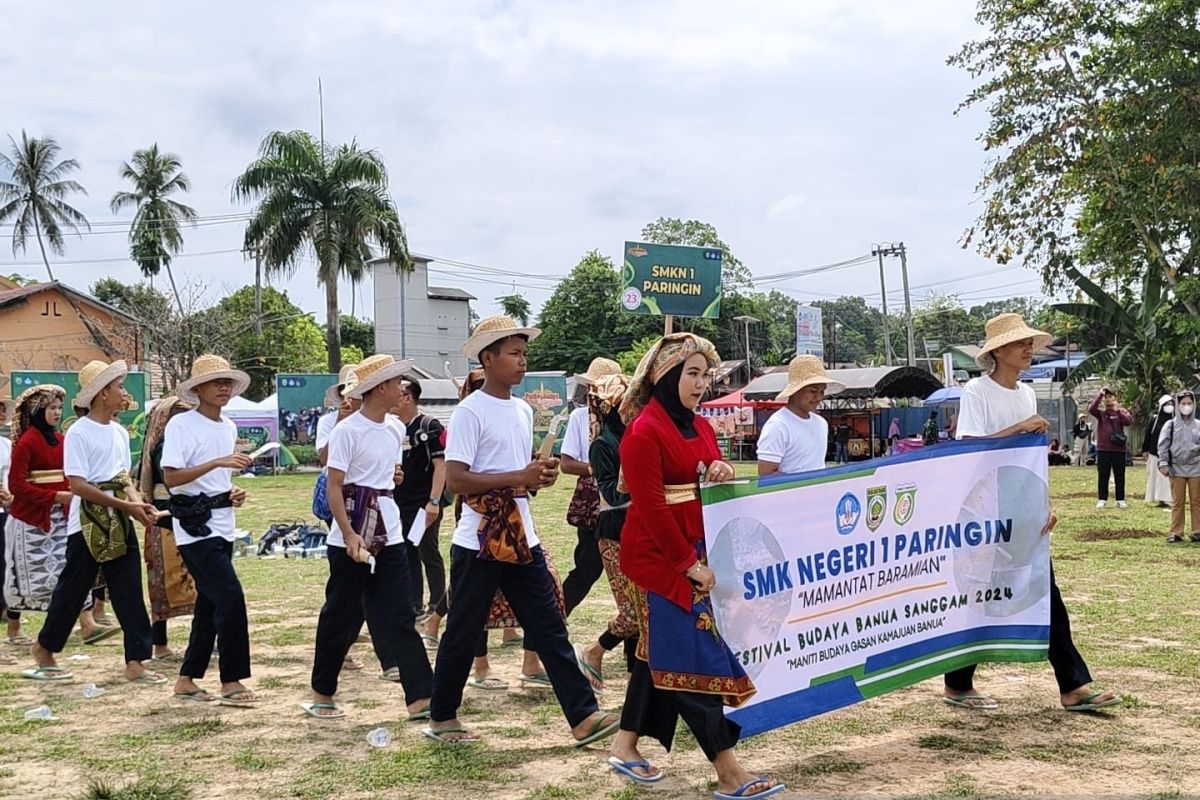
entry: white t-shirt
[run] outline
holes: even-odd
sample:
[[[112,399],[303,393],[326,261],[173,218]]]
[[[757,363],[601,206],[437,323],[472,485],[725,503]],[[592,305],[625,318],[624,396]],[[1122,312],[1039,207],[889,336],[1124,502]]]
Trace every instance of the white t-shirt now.
[[[344,483],[389,491],[378,499],[381,521],[387,532],[387,546],[404,542],[399,511],[391,492],[394,488],[394,472],[396,464],[402,462],[402,448],[406,435],[403,424],[389,414],[382,423],[375,423],[357,411],[337,425],[330,438],[327,467],[344,472]],[[327,544],[344,548],[345,542],[335,516]]]
[[[338,411],[332,411],[320,417],[318,421],[315,440],[315,446],[318,451],[329,444],[330,437],[337,422]]]
[[[445,455],[446,462],[463,462],[473,473],[484,474],[521,470],[529,466],[533,451],[533,409],[523,400],[518,398],[500,399],[477,390],[460,403],[452,414],[448,429],[448,440]],[[473,550],[479,550],[477,530],[482,516],[464,503],[460,520],[452,540],[454,545]],[[529,548],[539,545],[527,498],[517,498],[516,502],[522,518]]]
[[[92,484],[102,483],[131,468],[130,442],[128,433],[122,425],[112,422],[100,424],[85,416],[77,419],[68,430],[64,442],[64,472],[67,477],[80,477]],[[68,531],[72,535],[82,531],[80,512],[81,502],[79,496],[73,496],[69,510]]]
[[[966,385],[961,395],[956,434],[958,438],[990,436],[1030,417],[1037,413],[1036,395],[1028,384],[1018,382],[1017,389],[1008,389],[987,376],[971,379]]]
[[[234,454],[237,442],[237,427],[233,421],[223,416],[215,422],[194,409],[172,417],[164,428],[161,464],[162,468],[185,469]],[[204,494],[210,497],[231,491],[233,470],[228,468],[216,468],[192,482],[170,489],[170,494],[192,496]],[[235,514],[232,508],[213,509],[208,524],[212,534],[233,542],[235,536]],[[174,537],[178,547],[204,540],[187,534],[181,525],[175,524]]]
[[[590,429],[589,410],[587,406],[582,406],[572,411],[569,416],[560,451],[562,455],[568,456],[578,461],[587,463],[590,444]]]
[[[823,469],[825,465],[825,458],[828,439],[828,423],[820,414],[813,412],[806,418],[802,418],[785,406],[770,416],[763,427],[757,443],[757,458],[762,461],[778,464],[780,473],[793,474]]]

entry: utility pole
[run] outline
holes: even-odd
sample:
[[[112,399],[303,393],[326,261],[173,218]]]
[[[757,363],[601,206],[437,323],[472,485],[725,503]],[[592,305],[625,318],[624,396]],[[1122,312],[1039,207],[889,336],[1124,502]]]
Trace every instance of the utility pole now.
[[[878,257],[879,270],[882,305],[882,329],[885,346],[885,362],[888,367],[893,365],[893,355],[888,326],[888,306],[883,258],[884,252],[880,247],[874,246],[871,253]]]
[[[762,321],[750,315],[741,315],[734,318],[735,321],[739,321],[744,323],[746,357],[747,377],[747,382],[753,380],[751,354],[751,349],[749,333],[749,327],[751,323],[759,323]]]
[[[263,333],[262,322],[262,277],[261,256],[260,252],[257,248],[255,251],[255,333],[256,337],[262,337]]]
[[[906,320],[906,339],[907,343],[906,364],[914,367],[915,355],[915,341],[914,328],[907,268],[906,249],[904,242],[896,244],[890,243],[879,245],[872,253],[879,255],[881,268],[881,286],[882,284],[882,256],[899,256],[901,261]],[[884,302],[886,306],[886,294]]]

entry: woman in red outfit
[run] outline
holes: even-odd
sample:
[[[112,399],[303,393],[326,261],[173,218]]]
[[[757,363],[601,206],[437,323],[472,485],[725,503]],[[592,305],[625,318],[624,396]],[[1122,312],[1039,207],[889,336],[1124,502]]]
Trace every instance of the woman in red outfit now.
[[[652,736],[670,751],[678,717],[682,716],[717,773],[717,798],[768,797],[784,790],[784,784],[745,771],[733,753],[741,728],[724,717],[724,705],[736,707],[754,695],[755,687],[717,631],[709,593],[715,585],[715,573],[707,566],[698,481],[723,482],[734,478],[733,466],[721,460],[715,434],[707,421],[694,413],[707,389],[710,370],[720,361],[712,343],[691,333],[666,335],[643,357],[620,409],[628,427],[620,446],[622,473],[632,501],[621,536],[620,568],[638,589],[636,601],[639,629],[638,660],[630,676],[620,729],[612,748],[612,767],[637,782],[651,782],[662,776],[637,751],[638,736]]]

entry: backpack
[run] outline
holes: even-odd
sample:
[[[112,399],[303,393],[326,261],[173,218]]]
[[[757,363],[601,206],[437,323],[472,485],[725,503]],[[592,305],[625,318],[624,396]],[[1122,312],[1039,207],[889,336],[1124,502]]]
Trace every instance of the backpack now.
[[[327,489],[328,477],[326,472],[322,471],[319,475],[314,486],[311,508],[312,515],[327,524],[331,524],[332,520],[332,513],[328,504]]]
[[[428,415],[422,414],[419,419],[419,439],[426,449],[426,472],[433,470],[432,459],[432,452],[430,441],[431,425],[433,418]],[[454,495],[444,486],[441,498],[442,508],[453,502]],[[448,437],[447,427],[443,426],[441,432],[438,436],[439,446],[444,451]]]

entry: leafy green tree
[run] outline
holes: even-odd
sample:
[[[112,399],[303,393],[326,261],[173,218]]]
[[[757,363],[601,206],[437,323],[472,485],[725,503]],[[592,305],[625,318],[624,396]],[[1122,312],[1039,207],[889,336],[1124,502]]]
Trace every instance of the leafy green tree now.
[[[245,286],[225,297],[214,307],[206,312],[211,318],[220,320],[225,333],[211,344],[215,351],[227,356],[234,365],[248,373],[252,380],[247,396],[256,400],[265,399],[274,389],[275,377],[279,372],[322,372],[326,365],[326,342],[320,328],[310,315],[295,305],[286,293],[270,287],[262,288],[262,336],[255,335],[255,287]]]
[[[171,257],[182,250],[183,241],[179,225],[195,221],[197,215],[193,208],[170,198],[173,193],[190,191],[190,181],[182,171],[181,161],[177,155],[160,151],[155,142],[151,147],[135,151],[131,161],[121,165],[120,176],[133,184],[133,191],[118,191],[110,200],[110,208],[115,214],[128,207],[136,209],[129,236],[131,255],[144,276],[152,280],[165,268],[181,315],[185,312],[171,268]]]
[[[879,310],[867,305],[862,297],[845,296],[832,300],[817,300],[811,304],[822,310],[822,323],[825,327],[825,342],[827,351],[833,342],[829,325],[841,324],[837,339],[836,361],[842,362],[869,363],[877,359],[882,363],[882,318]],[[794,351],[795,333],[795,323],[793,315],[792,328],[792,346]]]
[[[616,359],[626,374],[632,376],[642,358],[659,339],[659,335],[650,335],[637,340],[631,344],[629,349],[618,354]]]
[[[10,135],[11,155],[0,154],[0,165],[10,173],[10,180],[0,180],[0,223],[13,219],[12,253],[25,252],[31,230],[36,238],[50,281],[55,279],[46,252],[46,242],[55,254],[62,255],[65,251],[63,234],[65,228],[78,233],[79,226],[90,227],[84,215],[66,201],[73,194],[87,194],[82,185],[67,176],[79,169],[79,163],[74,159],[58,160],[62,149],[52,137],[30,138],[23,130],[19,144]]]
[[[269,133],[261,144],[259,156],[234,182],[233,195],[237,201],[260,200],[245,233],[245,249],[259,253],[268,273],[292,275],[302,254],[313,252],[317,260],[317,281],[326,291],[326,344],[329,371],[338,372],[341,364],[341,334],[338,277],[362,277],[372,256],[370,245],[375,244],[398,270],[410,270],[412,266],[405,234],[388,193],[388,176],[381,156],[376,151],[362,149],[356,144],[324,147],[305,131],[282,132]]]
[[[719,236],[715,227],[711,224],[695,220],[684,221],[677,218],[662,217],[646,225],[641,232],[642,239],[648,243],[671,244],[716,248],[725,251],[722,267],[722,288],[725,293],[750,286],[752,282],[750,270],[733,254],[730,248]]]
[[[502,296],[497,298],[497,302],[499,303],[504,314],[520,322],[522,326],[527,326],[531,315],[531,307],[528,299],[521,295],[516,294]]]
[[[33,285],[37,283],[37,279],[26,276],[19,273],[13,273],[6,276],[6,279],[21,287]]]
[[[343,363],[357,363],[357,361],[346,361],[344,353],[348,347],[355,347],[360,354],[358,361],[363,357],[373,355],[375,351],[375,326],[373,321],[347,315],[340,318],[341,336],[343,347]]]
[[[915,357],[921,359],[935,357],[944,351],[945,347],[958,344],[975,344],[983,338],[985,320],[968,312],[962,305],[956,295],[931,294],[914,311],[914,321]]]

